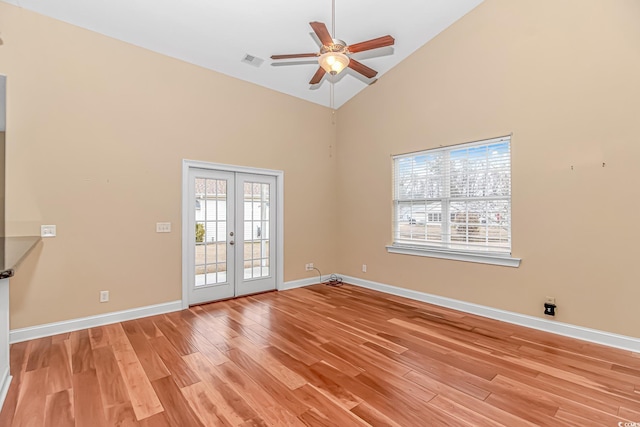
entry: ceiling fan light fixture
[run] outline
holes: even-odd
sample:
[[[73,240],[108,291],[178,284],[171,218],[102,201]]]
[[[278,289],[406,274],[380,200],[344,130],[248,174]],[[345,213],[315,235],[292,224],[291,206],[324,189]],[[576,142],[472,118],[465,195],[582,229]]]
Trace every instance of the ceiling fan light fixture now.
[[[339,52],[327,52],[320,55],[318,61],[320,66],[327,72],[332,75],[337,75],[347,67],[349,63],[349,58],[346,54]]]

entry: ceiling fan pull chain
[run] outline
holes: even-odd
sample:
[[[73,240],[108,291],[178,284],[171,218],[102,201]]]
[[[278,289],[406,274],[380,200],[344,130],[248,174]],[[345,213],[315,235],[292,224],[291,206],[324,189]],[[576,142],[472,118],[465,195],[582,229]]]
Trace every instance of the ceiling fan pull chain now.
[[[330,90],[330,107],[334,112],[335,114],[334,101],[334,84],[333,80],[331,83],[332,83],[329,88]]]

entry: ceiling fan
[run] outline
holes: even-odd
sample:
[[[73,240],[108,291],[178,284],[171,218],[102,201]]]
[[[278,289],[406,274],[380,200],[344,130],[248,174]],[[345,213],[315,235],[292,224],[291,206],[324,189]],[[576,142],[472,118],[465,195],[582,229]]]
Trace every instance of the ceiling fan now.
[[[347,67],[357,72],[370,79],[377,75],[377,71],[372,69],[352,58],[350,55],[356,53],[393,45],[395,41],[393,37],[389,35],[384,36],[354,44],[348,45],[343,41],[332,37],[324,23],[314,21],[310,23],[311,27],[322,43],[322,47],[318,53],[289,54],[271,56],[271,60],[317,57],[319,65],[318,69],[308,84],[314,85],[319,83],[327,72],[335,76]]]

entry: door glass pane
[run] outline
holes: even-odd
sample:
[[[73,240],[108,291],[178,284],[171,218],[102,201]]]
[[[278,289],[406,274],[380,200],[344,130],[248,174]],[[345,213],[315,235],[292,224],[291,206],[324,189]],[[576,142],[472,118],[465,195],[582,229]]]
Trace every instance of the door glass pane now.
[[[270,251],[269,228],[270,213],[269,208],[270,188],[269,184],[253,182],[245,182],[243,190],[244,216],[243,220],[244,238],[244,257],[243,261],[244,269],[244,279],[254,279],[258,278],[269,277],[269,255]]]
[[[213,285],[226,282],[227,264],[226,260],[227,236],[227,196],[226,192],[227,184],[226,180],[199,178],[195,178],[195,225],[195,286]]]

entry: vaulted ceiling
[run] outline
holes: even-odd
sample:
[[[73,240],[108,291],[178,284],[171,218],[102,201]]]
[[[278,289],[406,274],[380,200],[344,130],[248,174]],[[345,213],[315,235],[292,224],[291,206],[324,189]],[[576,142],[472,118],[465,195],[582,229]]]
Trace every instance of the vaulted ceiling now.
[[[330,80],[334,83],[333,107],[338,108],[373,82],[349,69],[334,77],[327,76],[317,85],[310,86],[309,81],[319,66],[314,58],[278,61],[268,59],[273,54],[310,53],[319,51],[319,42],[308,23],[314,21],[324,22],[330,32],[332,28],[332,0],[41,0],[2,0],[15,5],[166,55],[312,102],[331,107]],[[354,58],[379,72],[377,79],[484,0],[401,0],[395,1],[335,0],[335,37],[351,44],[389,34],[397,40],[394,46],[353,54]],[[246,61],[247,55],[256,59],[250,63]]]

